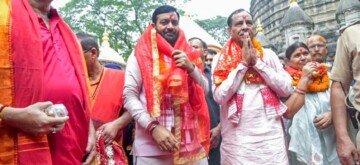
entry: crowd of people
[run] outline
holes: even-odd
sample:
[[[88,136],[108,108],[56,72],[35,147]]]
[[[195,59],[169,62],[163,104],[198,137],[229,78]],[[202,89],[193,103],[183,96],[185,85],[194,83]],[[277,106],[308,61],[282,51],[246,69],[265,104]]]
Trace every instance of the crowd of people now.
[[[254,20],[249,12],[243,9],[234,10],[227,19],[227,30],[230,37],[221,50],[213,50],[200,38],[195,37],[187,40],[184,33],[179,27],[180,15],[176,8],[168,5],[159,6],[154,10],[150,23],[138,40],[124,70],[108,68],[99,62],[99,46],[94,36],[84,33],[74,34],[55,9],[51,7],[52,0],[1,0],[0,5],[0,92],[0,164],[121,164],[148,165],[190,164],[194,165],[283,164],[345,165],[360,164],[360,134],[358,136],[360,103],[360,56],[359,45],[360,25],[359,21],[342,28],[339,36],[333,67],[326,62],[328,52],[327,41],[323,36],[316,34],[312,35],[304,42],[296,42],[287,47],[283,61],[271,50],[264,48],[255,36]],[[132,122],[136,123],[133,130],[127,131]]]

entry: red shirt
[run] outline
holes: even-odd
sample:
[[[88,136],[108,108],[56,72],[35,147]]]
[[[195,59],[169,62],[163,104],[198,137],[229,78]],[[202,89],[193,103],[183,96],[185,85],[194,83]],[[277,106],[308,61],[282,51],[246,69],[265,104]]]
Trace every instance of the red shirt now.
[[[44,97],[46,101],[50,101],[56,104],[61,103],[65,105],[69,113],[69,118],[64,129],[54,134],[49,134],[49,141],[53,164],[80,164],[83,156],[84,156],[88,138],[89,119],[88,114],[85,109],[84,99],[78,79],[68,51],[65,43],[61,35],[61,32],[57,25],[61,19],[54,8],[50,13],[50,29],[47,28],[41,17],[39,17],[40,29],[40,33],[43,45],[44,57]]]

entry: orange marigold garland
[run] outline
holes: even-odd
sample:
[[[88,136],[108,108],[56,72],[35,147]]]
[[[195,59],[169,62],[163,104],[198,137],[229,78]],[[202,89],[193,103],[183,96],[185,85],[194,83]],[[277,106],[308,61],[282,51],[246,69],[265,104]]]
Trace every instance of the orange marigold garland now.
[[[328,68],[327,64],[322,63],[317,65],[318,69],[318,70],[313,72],[312,74],[313,78],[314,78],[312,83],[308,85],[308,91],[311,92],[321,92],[325,91],[329,88],[330,84],[329,76],[328,75],[327,70],[328,72]],[[293,86],[297,86],[301,77],[301,71],[290,67],[287,67],[285,70],[289,73],[293,80],[292,84]]]
[[[231,39],[225,46],[222,52],[217,65],[215,68],[214,73],[214,84],[217,86],[221,84],[223,80],[225,80],[230,72],[242,61],[242,50],[240,46],[234,41],[236,40]],[[264,83],[264,81],[258,72],[254,69],[250,67],[246,73],[244,79],[245,83]],[[261,43],[253,37],[252,42],[253,47],[256,51],[259,59],[260,61],[262,59],[264,55]]]
[[[292,86],[297,86],[301,77],[301,70],[296,69],[289,66],[284,69],[289,73],[292,78]]]
[[[254,38],[253,37],[252,42],[253,46],[257,51],[260,59],[262,59],[264,54],[263,51],[261,43],[256,39]]]
[[[325,91],[329,88],[330,84],[329,77],[327,73],[328,69],[328,66],[325,64],[319,64],[318,66],[318,70],[312,73],[314,79],[312,83],[308,85],[308,91],[311,92],[320,92]]]

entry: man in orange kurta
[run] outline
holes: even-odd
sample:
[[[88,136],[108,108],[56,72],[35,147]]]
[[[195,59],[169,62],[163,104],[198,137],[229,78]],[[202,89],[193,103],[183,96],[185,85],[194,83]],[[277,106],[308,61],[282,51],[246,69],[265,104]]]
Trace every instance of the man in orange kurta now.
[[[83,33],[78,33],[77,35],[83,49],[90,81],[91,111],[91,118],[97,131],[97,160],[106,165],[112,158],[117,164],[127,164],[127,159],[122,147],[123,131],[121,131],[132,119],[131,115],[123,109],[123,103],[122,98],[124,82],[124,71],[115,70],[115,69],[106,68],[100,64],[98,60],[99,52],[99,46],[95,39],[90,35]],[[108,144],[113,146],[109,148],[114,152],[114,157],[108,156],[105,150],[109,150]]]
[[[0,110],[0,117],[1,121],[0,128],[0,164],[78,164],[91,162],[94,136],[89,136],[93,127],[90,121],[89,110],[90,106],[86,81],[85,64],[81,55],[81,49],[78,44],[75,36],[67,25],[50,5],[52,0],[43,1],[35,0],[0,0],[0,7]],[[56,118],[47,116],[44,110],[53,104],[64,104],[68,111],[68,116]]]

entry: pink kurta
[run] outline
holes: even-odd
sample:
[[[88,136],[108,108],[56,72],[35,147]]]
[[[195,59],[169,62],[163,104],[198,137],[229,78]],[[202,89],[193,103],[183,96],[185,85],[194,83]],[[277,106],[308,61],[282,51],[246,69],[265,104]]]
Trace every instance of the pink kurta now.
[[[262,165],[267,164],[271,165],[276,164],[288,164],[288,160],[284,134],[284,130],[282,126],[281,116],[287,108],[281,102],[279,108],[269,108],[268,103],[263,101],[267,96],[260,92],[262,89],[269,88],[275,93],[275,96],[286,97],[292,92],[291,82],[291,78],[283,69],[277,57],[272,51],[264,50],[265,55],[263,61],[258,60],[254,68],[259,72],[266,82],[266,85],[248,84],[242,81],[245,73],[248,68],[241,64],[229,74],[228,78],[221,83],[218,87],[213,86],[214,92],[214,98],[221,106],[221,132],[222,136],[221,153],[221,162],[223,165],[236,164],[260,164]],[[239,120],[235,124],[233,120],[229,120],[228,115],[229,109],[231,105],[229,100],[236,94],[243,94],[242,108]],[[218,59],[214,59],[213,65],[216,65]],[[275,97],[276,101],[279,98]]]
[[[43,44],[44,58],[44,100],[48,100],[55,104],[64,104],[68,111],[69,115],[69,119],[62,130],[54,134],[48,134],[49,141],[53,164],[62,164],[60,165],[69,164],[81,164],[83,156],[84,156],[88,138],[89,124],[89,114],[85,107],[85,97],[82,92],[80,84],[75,71],[74,65],[71,60],[69,52],[66,46],[60,30],[58,26],[60,19],[56,12],[53,8],[51,11],[50,24],[50,29],[48,29],[42,19],[39,17],[41,39]]]

